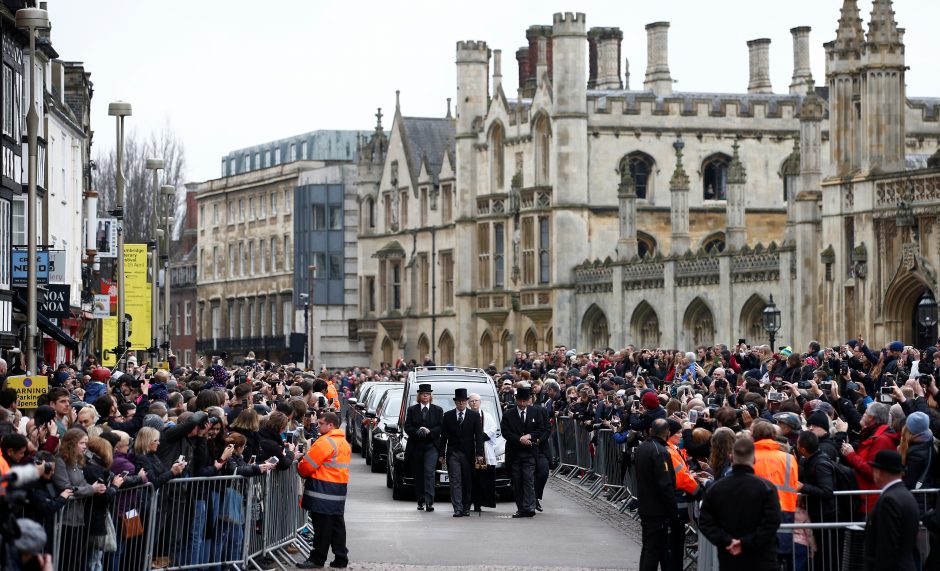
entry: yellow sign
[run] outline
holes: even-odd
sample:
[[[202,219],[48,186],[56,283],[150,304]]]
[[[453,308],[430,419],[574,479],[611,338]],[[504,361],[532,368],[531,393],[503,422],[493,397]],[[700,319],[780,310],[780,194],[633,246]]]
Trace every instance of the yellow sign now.
[[[7,387],[16,390],[18,397],[18,408],[23,409],[30,409],[37,408],[38,397],[48,392],[48,377],[44,376],[32,376],[20,375],[7,377]]]
[[[131,321],[128,325],[130,332],[131,351],[145,350],[151,346],[151,285],[148,281],[147,244],[124,244],[125,311],[130,317]]]
[[[102,331],[102,365],[113,368],[116,364],[118,356],[113,353],[114,349],[118,344],[118,318],[115,316],[105,318],[101,319]]]

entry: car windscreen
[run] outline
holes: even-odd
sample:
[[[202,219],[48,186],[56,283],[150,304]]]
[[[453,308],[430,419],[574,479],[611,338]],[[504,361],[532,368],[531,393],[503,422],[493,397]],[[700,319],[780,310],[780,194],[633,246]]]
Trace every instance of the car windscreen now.
[[[466,388],[469,395],[477,391],[481,396],[481,407],[484,412],[492,415],[496,418],[501,418],[497,411],[499,406],[495,395],[495,391],[482,383],[437,382],[433,384],[433,403],[441,407],[445,413],[450,410],[456,408],[453,399],[455,389],[459,387]],[[417,402],[417,393],[409,395],[408,407]],[[474,387],[480,388],[479,392],[474,389]]]
[[[394,387],[394,385],[375,385],[372,389],[364,402],[368,411],[374,411],[384,395],[389,389]]]
[[[387,393],[383,403],[381,405],[382,409],[378,412],[383,420],[388,421],[397,421],[403,396],[403,390],[399,388],[392,388]]]

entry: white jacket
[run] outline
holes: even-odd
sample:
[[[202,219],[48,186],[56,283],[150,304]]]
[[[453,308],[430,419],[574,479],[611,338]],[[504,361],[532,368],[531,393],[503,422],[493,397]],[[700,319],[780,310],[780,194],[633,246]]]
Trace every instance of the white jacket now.
[[[478,411],[483,417],[483,432],[489,438],[484,443],[484,449],[486,461],[488,465],[495,466],[497,463],[495,449],[495,442],[500,430],[499,425],[493,415],[484,412],[482,408]]]

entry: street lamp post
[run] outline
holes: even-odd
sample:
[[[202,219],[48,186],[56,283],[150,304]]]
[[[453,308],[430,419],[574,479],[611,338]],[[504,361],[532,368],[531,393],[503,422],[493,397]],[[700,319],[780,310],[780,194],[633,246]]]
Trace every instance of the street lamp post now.
[[[153,202],[151,214],[151,271],[152,280],[151,295],[151,346],[149,350],[152,361],[156,361],[159,353],[159,297],[158,282],[160,241],[158,236],[159,216],[158,212],[161,196],[158,185],[158,170],[165,169],[165,160],[158,158],[151,158],[146,160],[146,169],[152,171],[152,190]]]
[[[305,332],[307,336],[307,341],[305,345],[309,347],[307,359],[308,366],[313,367],[312,358],[314,351],[313,340],[315,319],[310,319],[310,323],[309,328],[305,322]],[[315,286],[314,281],[317,276],[317,264],[308,265],[309,284],[308,305],[313,307],[314,303],[314,290]],[[311,307],[305,306],[305,316],[309,310],[313,311]]]
[[[309,313],[309,294],[305,293],[300,293],[299,296],[304,305],[304,324],[305,332],[303,356],[304,364],[304,370],[308,370],[310,366],[308,349],[309,345],[309,323],[308,319]]]
[[[128,336],[127,331],[127,316],[125,310],[124,242],[125,238],[123,223],[124,193],[125,183],[123,167],[124,137],[124,118],[132,115],[132,107],[130,103],[120,101],[116,101],[109,104],[108,115],[116,117],[116,171],[115,178],[116,194],[115,207],[112,212],[116,219],[117,227],[117,249],[118,321],[118,348],[117,355],[119,360],[116,366],[120,366],[120,362],[126,353]]]
[[[164,271],[163,292],[164,296],[163,311],[163,346],[167,363],[169,359],[171,345],[170,338],[170,301],[171,289],[169,267],[169,248],[172,235],[172,230],[175,220],[170,214],[170,204],[176,195],[176,188],[171,185],[162,185],[161,190],[162,200],[163,244],[161,259]]]
[[[47,10],[36,8],[22,8],[15,13],[16,28],[27,28],[29,39],[29,59],[28,88],[29,106],[26,118],[28,145],[28,186],[27,209],[27,320],[26,343],[27,369],[31,375],[37,373],[37,362],[36,345],[38,333],[37,328],[38,294],[37,271],[37,187],[38,165],[38,135],[39,119],[35,103],[35,36],[37,30],[50,28]]]
[[[774,344],[776,332],[780,330],[780,319],[781,313],[779,309],[775,304],[772,295],[770,295],[768,303],[762,313],[764,330],[769,334],[770,345],[772,352]]]

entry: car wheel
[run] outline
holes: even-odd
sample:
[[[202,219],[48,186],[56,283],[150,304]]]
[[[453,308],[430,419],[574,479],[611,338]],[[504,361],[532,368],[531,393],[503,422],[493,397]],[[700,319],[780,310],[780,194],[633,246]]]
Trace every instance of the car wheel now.
[[[351,450],[352,452],[356,452],[360,451],[360,446],[359,442],[357,442],[356,438],[351,436],[350,439],[350,444]],[[351,429],[355,431],[355,428]]]
[[[360,453],[363,458],[367,458],[366,457],[367,438],[365,428],[360,428]]]
[[[392,484],[392,494],[393,500],[404,500],[408,499],[404,484],[399,477],[394,477]]]
[[[365,464],[368,466],[372,465],[373,463],[372,455],[371,450],[372,449],[371,445],[368,445],[364,454],[365,458]]]

